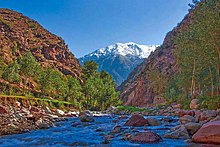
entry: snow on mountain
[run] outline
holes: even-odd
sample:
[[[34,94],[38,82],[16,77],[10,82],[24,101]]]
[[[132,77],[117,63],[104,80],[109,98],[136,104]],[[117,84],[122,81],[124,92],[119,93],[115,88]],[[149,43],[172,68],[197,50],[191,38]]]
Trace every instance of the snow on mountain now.
[[[119,85],[125,80],[130,72],[138,65],[143,62],[145,58],[147,58],[150,54],[152,52],[156,49],[157,45],[141,45],[131,42],[127,43],[117,43],[113,45],[110,45],[104,48],[99,49],[85,56],[78,59],[81,65],[82,65],[87,61],[91,60],[95,61],[98,65],[99,67],[99,71],[104,70],[110,74],[111,74],[116,83]]]
[[[130,55],[138,57],[142,59],[143,58],[147,58],[150,54],[150,53],[156,49],[157,45],[141,45],[131,42],[127,43],[117,43],[114,45],[110,45],[104,48],[99,49],[89,54],[89,56],[95,56],[99,57],[109,55],[121,55],[123,56]]]

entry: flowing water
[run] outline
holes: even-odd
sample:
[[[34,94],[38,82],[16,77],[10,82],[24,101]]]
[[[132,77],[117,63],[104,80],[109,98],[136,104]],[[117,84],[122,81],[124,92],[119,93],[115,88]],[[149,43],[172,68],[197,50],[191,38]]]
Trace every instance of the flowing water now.
[[[158,146],[165,147],[197,146],[194,144],[185,143],[184,140],[178,139],[167,139],[163,138],[163,141],[159,143],[147,144],[132,143],[128,141],[121,140],[125,132],[131,130],[130,127],[123,126],[127,119],[123,119],[116,123],[111,122],[119,116],[112,115],[107,116],[103,116],[95,117],[94,116],[95,122],[89,123],[81,123],[79,118],[70,118],[66,121],[56,123],[55,127],[43,130],[37,130],[22,134],[9,135],[0,137],[0,147],[9,146],[14,146],[18,147],[22,146],[26,147],[33,146],[44,146],[42,147],[51,146],[58,146],[56,147],[63,146],[93,146],[97,147],[102,146],[121,146],[119,147],[128,146],[153,146],[157,147]],[[162,121],[163,116],[150,116],[161,120],[162,124],[161,126],[147,126],[148,130],[158,133],[161,137],[168,130],[173,127],[177,125],[177,118],[173,117],[174,121],[168,124]],[[103,144],[104,138],[116,125],[121,125],[124,133],[120,133],[116,134],[114,138],[110,142],[109,144]],[[144,130],[144,127],[135,127],[135,130],[140,132]],[[72,126],[73,123],[80,125]]]

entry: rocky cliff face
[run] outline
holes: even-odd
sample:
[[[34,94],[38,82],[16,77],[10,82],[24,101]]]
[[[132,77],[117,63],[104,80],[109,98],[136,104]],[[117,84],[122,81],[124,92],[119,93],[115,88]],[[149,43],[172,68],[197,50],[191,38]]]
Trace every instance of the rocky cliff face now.
[[[35,21],[19,13],[6,9],[0,9],[0,56],[6,64],[10,63],[13,60],[20,56],[24,55],[24,53],[30,50],[39,63],[40,62],[42,66],[47,66],[51,67],[56,68],[65,74],[71,75],[81,80],[81,69],[79,64],[77,60],[74,56],[69,50],[67,46],[61,38],[53,34],[46,30],[39,24]]]
[[[158,71],[164,75],[169,78],[173,76],[174,74],[178,72],[178,66],[175,59],[174,55],[175,45],[173,41],[173,39],[175,35],[183,30],[190,24],[191,20],[191,13],[189,13],[173,30],[168,33],[167,34],[162,45],[155,50],[146,60],[135,69],[133,71],[129,76],[127,80],[121,84],[122,85],[118,88],[121,92],[121,100],[123,101],[124,105],[141,106],[153,106],[153,105],[164,101],[162,97],[158,96],[160,95],[154,91],[153,84],[153,78],[152,80],[150,76],[149,78],[149,74],[152,70],[156,70]]]

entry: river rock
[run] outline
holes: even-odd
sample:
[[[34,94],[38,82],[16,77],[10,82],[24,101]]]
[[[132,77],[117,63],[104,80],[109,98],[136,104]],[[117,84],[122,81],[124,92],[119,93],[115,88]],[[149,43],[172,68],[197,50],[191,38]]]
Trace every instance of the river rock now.
[[[195,114],[196,113],[192,110],[181,110],[178,112],[178,116],[181,117],[185,115],[187,115],[194,116]]]
[[[61,109],[57,109],[57,113],[62,116],[65,114],[64,111],[60,110]]]
[[[199,100],[197,99],[193,99],[190,104],[190,109],[198,109],[199,105]]]
[[[111,133],[117,133],[121,132],[121,128],[123,128],[119,125],[116,125],[113,129],[112,131],[111,129]]]
[[[205,120],[209,121],[215,117],[217,116],[217,112],[213,110],[205,110],[207,111],[203,111],[201,114],[201,116],[200,121],[204,121]]]
[[[172,117],[168,116],[167,116],[162,119],[162,120],[167,123],[168,121],[169,123],[174,121],[174,119]]]
[[[162,141],[162,138],[157,134],[153,132],[147,131],[149,132],[142,132],[135,134],[137,135],[132,135],[130,139],[131,142],[146,143],[156,143]]]
[[[195,118],[192,116],[188,115],[184,115],[184,116],[179,118],[179,122],[182,124],[190,123],[191,122],[195,122]]]
[[[187,130],[184,125],[179,125],[171,129],[171,131],[164,134],[164,138],[179,139],[189,139],[190,137]]]
[[[211,122],[216,121],[220,121],[220,116],[217,116],[213,119],[209,121]]]
[[[181,104],[175,104],[171,106],[172,108],[176,109],[180,109],[181,108]]]
[[[39,112],[41,110],[39,108],[32,106],[31,105],[30,111],[33,112]]]
[[[198,123],[188,123],[184,125],[186,126],[185,127],[189,133],[190,136],[191,134],[191,136],[195,134],[202,126],[202,124]]]
[[[199,122],[201,118],[201,115],[202,111],[200,110],[195,110],[194,113],[195,111],[195,115],[194,115],[196,123],[197,122]]]
[[[0,114],[4,114],[8,113],[7,109],[5,109],[7,108],[1,105],[0,106]]]
[[[148,118],[146,119],[149,125],[152,126],[160,126],[161,125],[161,121],[157,120],[159,119],[153,118]]]
[[[128,121],[123,125],[127,126],[143,126],[148,125],[148,122],[142,115],[138,114],[133,114],[135,115],[132,115]]]
[[[129,133],[125,133],[127,134],[124,134],[121,140],[126,140],[124,141],[129,140],[130,140],[132,136],[133,135]]]
[[[80,116],[80,121],[83,122],[94,122],[94,118],[91,116],[87,115],[84,115]]]
[[[212,121],[214,122],[210,122],[203,125],[192,137],[193,142],[200,143],[215,144],[219,144],[220,146],[220,121]]]
[[[127,119],[129,117],[126,115],[121,115],[123,116],[119,116],[118,119],[118,120]]]

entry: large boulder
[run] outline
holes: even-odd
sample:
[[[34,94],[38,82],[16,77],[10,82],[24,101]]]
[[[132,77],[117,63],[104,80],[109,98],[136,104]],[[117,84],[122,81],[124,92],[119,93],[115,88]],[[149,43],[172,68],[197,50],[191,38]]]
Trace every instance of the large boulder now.
[[[214,122],[210,122],[203,125],[192,137],[193,142],[200,143],[215,144],[219,144],[220,146],[220,121],[212,121]]]
[[[147,131],[149,132],[142,132],[135,134],[137,135],[132,135],[130,139],[131,142],[146,143],[156,143],[162,141],[162,138],[157,134],[153,132]]]
[[[190,109],[198,109],[199,107],[199,100],[197,99],[193,99],[190,104]]]
[[[189,139],[190,137],[187,130],[184,125],[181,125],[177,126],[171,129],[170,132],[168,132],[164,134],[164,138],[179,139]]]
[[[153,118],[148,118],[146,119],[150,127],[151,126],[160,126],[161,125],[161,121],[157,120],[159,119]]]
[[[1,105],[0,106],[0,114],[3,114],[8,113],[7,109],[5,109],[7,108]]]
[[[185,128],[186,128],[190,136],[191,134],[191,136],[194,135],[202,126],[202,124],[198,123],[191,123],[193,122],[185,124]]]
[[[123,125],[127,126],[143,126],[148,125],[148,122],[142,115],[138,114],[133,114],[135,115],[132,115],[128,121]]]

